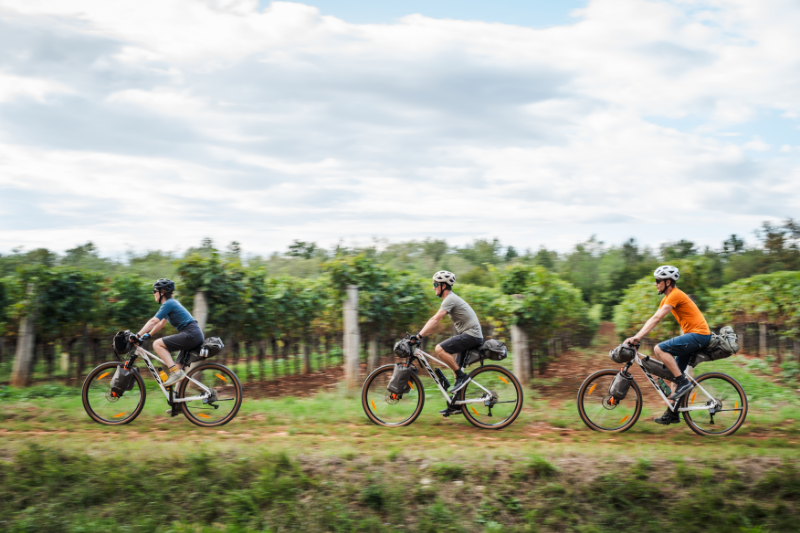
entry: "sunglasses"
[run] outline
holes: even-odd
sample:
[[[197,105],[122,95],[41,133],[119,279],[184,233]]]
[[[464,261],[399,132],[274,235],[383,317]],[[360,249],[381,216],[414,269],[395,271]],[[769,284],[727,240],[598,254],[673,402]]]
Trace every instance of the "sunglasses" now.
[[[153,292],[153,294],[157,293],[160,291],[156,289],[154,289]]]
[[[433,286],[434,288],[438,288],[440,284],[441,283],[436,282],[433,282]]]

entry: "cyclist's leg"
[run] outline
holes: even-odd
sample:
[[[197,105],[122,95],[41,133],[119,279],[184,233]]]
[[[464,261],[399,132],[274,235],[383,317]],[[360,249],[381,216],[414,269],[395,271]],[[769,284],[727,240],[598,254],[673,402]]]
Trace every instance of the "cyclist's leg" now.
[[[204,336],[196,322],[188,326],[177,334],[161,338],[154,343],[154,348],[158,356],[164,360],[164,363],[181,371],[182,363],[175,364],[170,352],[181,351],[181,352],[190,350],[202,344]]]
[[[670,398],[677,400],[690,389],[691,391],[691,385],[684,373],[690,359],[691,355],[708,345],[710,335],[702,335],[694,333],[690,333],[682,335],[661,343],[656,346],[655,352],[661,359],[664,364],[676,378],[670,386],[674,391]]]
[[[167,366],[169,368],[175,365],[174,361],[169,351],[166,347],[164,343],[164,338],[160,338],[153,342],[153,347],[156,354]]]
[[[436,354],[456,375],[460,368],[456,361],[456,355],[481,345],[483,341],[481,338],[477,338],[467,334],[459,334],[448,339],[436,346],[435,351]]]

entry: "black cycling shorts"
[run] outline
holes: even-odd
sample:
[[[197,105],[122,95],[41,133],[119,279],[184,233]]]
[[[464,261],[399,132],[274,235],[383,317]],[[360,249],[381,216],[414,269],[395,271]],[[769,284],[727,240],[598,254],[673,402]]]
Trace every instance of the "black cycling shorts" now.
[[[205,339],[202,331],[199,327],[197,321],[194,321],[177,334],[161,338],[165,346],[170,352],[181,350],[178,359],[181,363],[186,354],[191,350],[201,345]]]
[[[444,351],[452,355],[458,354],[480,346],[483,342],[483,339],[472,336],[468,334],[459,334],[448,339],[439,344]]]

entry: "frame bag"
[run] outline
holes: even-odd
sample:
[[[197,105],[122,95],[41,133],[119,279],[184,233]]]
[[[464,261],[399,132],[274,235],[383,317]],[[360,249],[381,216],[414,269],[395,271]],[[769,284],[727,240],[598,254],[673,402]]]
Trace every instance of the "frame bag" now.
[[[397,363],[395,366],[392,377],[387,388],[388,391],[395,394],[405,394],[411,390],[411,383],[410,381],[412,373],[416,375],[418,371],[416,367],[411,364]]]
[[[676,378],[663,363],[657,359],[648,356],[642,359],[642,365],[650,374],[673,382]]]

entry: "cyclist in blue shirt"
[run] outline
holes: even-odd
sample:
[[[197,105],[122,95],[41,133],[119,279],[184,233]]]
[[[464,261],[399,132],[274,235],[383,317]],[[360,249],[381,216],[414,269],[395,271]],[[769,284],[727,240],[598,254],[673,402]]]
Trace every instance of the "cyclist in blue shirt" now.
[[[161,306],[156,315],[147,322],[137,335],[141,340],[145,340],[164,327],[167,321],[178,330],[177,334],[158,339],[152,344],[156,355],[168,366],[169,378],[163,385],[171,386],[185,377],[181,364],[175,364],[170,352],[180,350],[181,356],[203,343],[204,336],[197,322],[192,316],[173,296],[175,285],[170,279],[162,278],[154,282],[153,289],[154,298]]]

